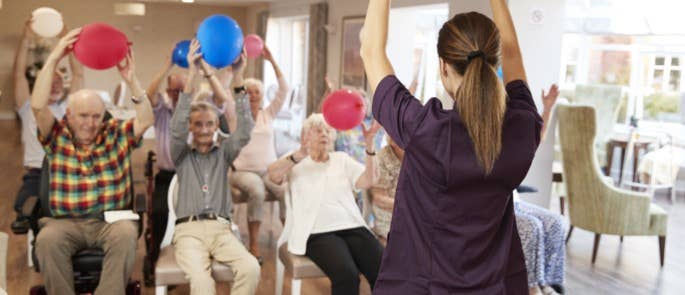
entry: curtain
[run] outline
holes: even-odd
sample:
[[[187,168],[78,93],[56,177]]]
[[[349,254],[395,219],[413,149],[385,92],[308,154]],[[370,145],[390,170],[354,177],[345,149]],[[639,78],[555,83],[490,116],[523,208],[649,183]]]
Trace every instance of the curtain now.
[[[327,66],[327,33],[324,28],[328,22],[328,3],[318,3],[310,5],[309,26],[309,49],[308,47],[309,56],[307,82],[307,116],[314,112],[319,112],[318,108],[321,102],[322,96],[325,91],[325,84],[322,78],[326,76]]]

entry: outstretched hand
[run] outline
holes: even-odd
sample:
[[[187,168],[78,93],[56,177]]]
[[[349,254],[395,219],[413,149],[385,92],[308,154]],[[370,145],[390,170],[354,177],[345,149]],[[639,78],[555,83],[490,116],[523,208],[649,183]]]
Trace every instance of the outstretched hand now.
[[[558,98],[560,93],[557,84],[552,84],[547,94],[543,88],[542,92],[542,99],[544,110],[551,110]]]
[[[365,140],[366,146],[367,144],[367,151],[370,147],[372,151],[373,150],[374,144],[374,140],[377,133],[380,129],[382,125],[375,120],[374,119],[370,127],[367,127],[366,124],[362,124],[362,133]]]
[[[50,58],[56,59],[58,61],[65,57],[73,48],[73,44],[77,41],[81,32],[81,28],[77,28],[70,31],[60,39],[58,43],[50,54]]]

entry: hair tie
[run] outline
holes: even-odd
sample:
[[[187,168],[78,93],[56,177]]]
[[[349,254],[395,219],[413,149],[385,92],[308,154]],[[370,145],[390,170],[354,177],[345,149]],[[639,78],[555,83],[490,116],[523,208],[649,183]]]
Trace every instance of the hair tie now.
[[[467,61],[470,62],[474,59],[477,58],[481,58],[485,57],[485,53],[483,51],[479,50],[475,51],[473,51],[468,54]]]

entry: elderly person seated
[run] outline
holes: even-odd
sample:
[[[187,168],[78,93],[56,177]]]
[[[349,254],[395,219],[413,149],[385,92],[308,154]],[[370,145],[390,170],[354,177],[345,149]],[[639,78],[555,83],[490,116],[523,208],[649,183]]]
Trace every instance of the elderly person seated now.
[[[215,134],[218,129],[218,116],[211,104],[203,101],[191,103],[194,77],[198,74],[198,67],[202,67],[205,77],[215,81],[214,70],[200,57],[198,40],[192,40],[188,56],[189,70],[188,80],[172,117],[170,153],[176,169],[178,180],[178,202],[175,209],[177,217],[173,240],[176,261],[189,279],[192,294],[215,294],[215,283],[211,274],[211,259],[230,266],[234,274],[234,281],[231,294],[254,294],[259,281],[260,267],[256,258],[251,255],[231,230],[230,222],[232,201],[226,177],[229,167],[242,148],[249,140],[254,123],[248,111],[248,104],[243,85],[242,74],[244,70],[245,54],[236,69],[236,76],[233,82],[236,90],[237,129],[230,137],[221,141],[215,141]],[[189,133],[193,135],[191,144],[187,143]]]
[[[21,137],[23,145],[23,164],[26,170],[21,187],[17,194],[14,206],[17,216],[16,221],[12,223],[12,229],[22,232],[29,229],[29,220],[23,211],[24,204],[29,197],[38,195],[39,191],[42,162],[45,154],[37,138],[37,128],[29,100],[35,81],[32,69],[27,67],[27,63],[29,52],[29,41],[35,35],[30,27],[33,20],[27,20],[24,26],[22,37],[16,52],[14,63],[13,72],[15,103],[15,107],[21,121]],[[63,87],[64,82],[59,71],[55,71],[50,89],[48,106],[57,120],[61,120],[64,115],[66,107],[65,96],[82,88],[83,80],[83,66],[76,61],[73,55],[69,55],[69,63],[72,75],[68,91]],[[67,34],[66,26],[61,35]]]
[[[251,114],[255,122],[255,126],[251,133],[250,140],[233,163],[229,179],[232,185],[239,189],[247,198],[249,245],[250,252],[261,261],[258,244],[259,229],[264,216],[263,209],[267,191],[276,196],[279,200],[281,221],[285,219],[283,198],[284,192],[282,187],[271,182],[267,176],[267,166],[277,160],[272,123],[283,106],[288,90],[288,86],[282,73],[268,47],[264,47],[263,57],[271,63],[279,85],[276,95],[273,100],[266,108],[262,109],[263,99],[263,86],[261,81],[254,79],[245,79],[245,86],[249,98]]]
[[[269,176],[273,182],[280,184],[287,180],[291,194],[291,204],[287,204],[286,219],[293,224],[290,232],[283,232],[288,238],[288,250],[294,254],[307,256],[327,275],[332,284],[332,294],[359,294],[360,271],[373,288],[380,266],[383,247],[368,228],[355,201],[355,193],[372,187],[377,178],[376,164],[372,141],[380,126],[376,122],[369,128],[363,127],[364,136],[368,147],[365,165],[361,164],[344,152],[330,152],[335,132],[325,121],[321,114],[313,114],[304,122],[301,148],[293,153],[280,159],[269,166]]]
[[[101,247],[105,254],[101,278],[95,294],[123,294],[134,265],[138,231],[137,222],[130,220],[120,220],[113,223],[106,222],[103,216],[105,211],[126,209],[131,202],[127,193],[131,183],[130,170],[132,150],[139,146],[142,134],[154,121],[152,108],[136,76],[133,56],[129,54],[123,64],[118,66],[119,72],[132,91],[137,117],[126,121],[111,119],[104,121],[105,109],[104,102],[94,90],[80,90],[69,98],[65,118],[58,122],[48,106],[54,70],[60,60],[66,56],[80,33],[80,29],[74,29],[62,38],[47,59],[42,70],[38,75],[31,100],[31,104],[38,128],[38,137],[50,162],[49,203],[44,205],[49,207],[52,217],[44,217],[38,221],[41,229],[36,238],[35,249],[48,294],[75,294],[71,256],[85,247]]]

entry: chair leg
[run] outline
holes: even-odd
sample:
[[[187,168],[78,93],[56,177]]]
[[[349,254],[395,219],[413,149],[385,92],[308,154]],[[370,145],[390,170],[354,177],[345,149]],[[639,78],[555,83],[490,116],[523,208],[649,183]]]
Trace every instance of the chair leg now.
[[[571,225],[569,228],[569,230],[566,238],[565,243],[569,243],[568,242],[571,236],[572,232],[574,228],[575,227]]]
[[[167,295],[167,286],[156,286],[155,289],[155,295]]]
[[[284,272],[284,266],[282,262],[278,256],[278,250],[276,250],[276,255],[277,259],[276,264],[276,280],[275,291],[275,295],[282,295],[283,286]]]
[[[597,233],[595,233],[594,244],[593,249],[592,260],[592,264],[594,264],[596,260],[597,250],[598,252],[598,247],[600,242],[601,234]]]
[[[559,198],[560,206],[560,213],[562,216],[565,215],[565,198],[564,196],[560,196]]]
[[[300,295],[301,293],[301,282],[303,282],[299,279],[292,279],[291,286],[291,294],[294,295]]]
[[[666,236],[659,236],[659,242],[660,260],[660,266],[663,267],[664,265],[665,254],[665,250]]]

